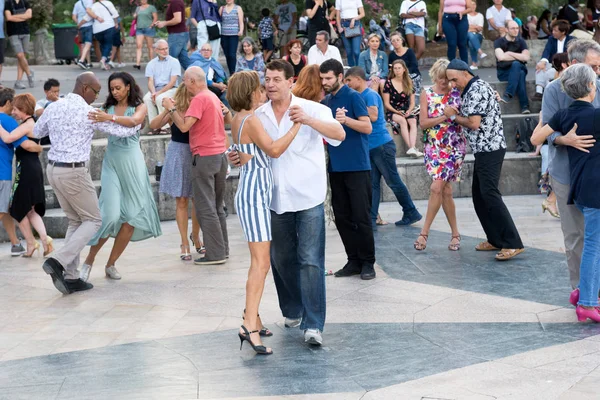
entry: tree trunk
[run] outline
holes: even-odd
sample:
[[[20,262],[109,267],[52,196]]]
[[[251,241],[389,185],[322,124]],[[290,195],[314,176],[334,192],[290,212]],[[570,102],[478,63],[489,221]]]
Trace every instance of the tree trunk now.
[[[51,58],[49,53],[47,49],[48,43],[47,37],[48,33],[47,28],[43,28],[37,30],[34,34],[34,55],[33,60],[30,60],[31,63],[39,65],[42,64],[51,64]]]

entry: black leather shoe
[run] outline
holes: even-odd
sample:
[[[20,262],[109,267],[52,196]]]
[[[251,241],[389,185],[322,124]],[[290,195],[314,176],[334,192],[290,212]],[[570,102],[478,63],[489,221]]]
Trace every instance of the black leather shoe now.
[[[70,293],[81,291],[85,291],[93,288],[93,285],[80,279],[69,279],[65,280],[67,287],[70,291]]]
[[[373,264],[368,263],[364,263],[366,264],[363,264],[362,270],[360,275],[362,280],[370,280],[375,278],[376,276],[376,272],[375,272]]]
[[[403,215],[403,218],[400,220],[395,222],[396,227],[397,226],[406,226],[411,225],[421,220],[422,219],[422,215],[417,211],[416,211],[410,215]]]
[[[334,276],[339,277],[347,277],[355,275],[359,275],[361,272],[361,267],[354,262],[349,261],[343,268],[339,270],[334,273]]]
[[[47,274],[51,276],[53,284],[57,290],[64,294],[71,294],[66,284],[63,276],[64,270],[63,266],[54,258],[48,258],[44,263],[42,267]]]

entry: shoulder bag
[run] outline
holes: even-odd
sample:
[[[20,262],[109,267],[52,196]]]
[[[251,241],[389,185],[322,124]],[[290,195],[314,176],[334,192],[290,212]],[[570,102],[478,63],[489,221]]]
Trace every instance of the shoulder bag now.
[[[217,40],[221,37],[220,30],[217,24],[210,26],[206,23],[206,18],[203,11],[202,6],[202,4],[199,5],[203,20],[205,23],[207,30],[208,37],[209,41]],[[201,3],[204,0],[200,0]]]

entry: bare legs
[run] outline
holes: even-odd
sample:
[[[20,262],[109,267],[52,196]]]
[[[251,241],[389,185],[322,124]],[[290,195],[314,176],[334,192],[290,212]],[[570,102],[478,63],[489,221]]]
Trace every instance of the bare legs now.
[[[421,36],[409,35],[405,36],[407,37],[408,46],[414,50],[417,60],[421,59],[425,51],[425,38]]]
[[[148,52],[148,59],[149,61],[152,60],[154,55],[153,50],[153,39],[152,37],[144,36],[146,45]]]
[[[92,43],[85,43],[81,46],[81,50],[80,54],[81,54],[79,61],[82,61],[80,62],[85,63],[87,59],[88,64],[90,61],[90,51]]]
[[[134,227],[127,223],[124,223],[121,227],[116,237],[106,265],[107,268],[114,265],[129,243],[134,231]],[[85,261],[86,264],[93,265],[96,256],[102,247],[109,238],[103,238],[95,245],[90,247],[90,251]]]
[[[266,277],[270,268],[270,242],[248,242],[251,255],[251,263],[248,275],[248,279],[246,285],[246,311],[244,319],[244,326],[250,331],[260,330],[262,326],[258,318],[258,313],[259,306],[263,292]],[[262,345],[259,333],[257,332],[250,335],[250,339],[254,345]],[[271,351],[268,347],[267,351]]]
[[[143,49],[144,37],[143,35],[137,35],[136,38],[136,65],[140,66],[142,54]]]
[[[2,220],[3,225],[9,237],[10,241],[12,245],[16,245],[20,243],[16,235],[14,220],[12,218],[8,213],[0,213],[0,220]]]
[[[178,197],[176,200],[176,220],[181,239],[182,253],[186,250],[189,252],[188,232],[188,223],[189,217],[188,210],[189,198],[185,197]],[[199,238],[199,234],[200,228],[194,209],[192,208],[191,216],[192,220],[192,232],[193,244],[199,247],[203,245]]]
[[[393,121],[397,122],[400,126],[401,135],[405,143],[410,150],[416,147],[417,127],[417,122],[415,118],[410,118],[408,119],[395,113],[392,117]]]
[[[17,59],[17,65],[18,69],[17,74],[17,81],[21,81],[24,72],[27,76],[31,75],[31,72],[29,68],[29,65],[26,58],[24,53],[19,53],[16,55]]]
[[[451,182],[448,182],[440,180],[434,180],[430,187],[430,193],[425,221],[420,234],[428,236],[432,224],[441,206],[442,207],[451,228],[452,236],[454,237],[459,236],[458,225],[457,226],[456,212]],[[426,245],[426,238],[422,236],[419,236],[416,242],[422,245]],[[453,243],[459,239],[453,239]]]
[[[36,213],[33,208],[19,223],[19,227],[27,243],[27,254],[30,254],[32,252],[35,245],[35,239],[33,233],[33,228],[37,232],[42,243],[45,253],[48,249],[48,240],[46,231],[45,226],[42,219],[40,215]]]

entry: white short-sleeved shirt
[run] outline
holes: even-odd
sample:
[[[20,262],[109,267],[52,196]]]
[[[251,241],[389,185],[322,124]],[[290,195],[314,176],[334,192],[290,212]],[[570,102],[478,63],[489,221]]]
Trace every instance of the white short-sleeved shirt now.
[[[271,210],[278,214],[282,214],[286,212],[296,212],[312,208],[324,202],[327,188],[326,168],[323,138],[332,146],[339,146],[341,142],[336,140],[326,138],[318,132],[307,125],[303,125],[287,150],[278,158],[271,159],[271,165],[273,180],[273,189],[271,205]],[[277,140],[286,134],[293,125],[289,118],[289,110],[285,114],[278,125],[270,100],[255,111],[255,115],[259,118],[265,130],[273,140]],[[330,109],[322,104],[292,96],[291,106],[298,105],[310,116],[324,122],[336,122]]]
[[[426,5],[425,1],[421,0],[414,1],[412,0],[404,0],[401,5],[399,15],[407,13],[410,7],[410,12],[423,12],[427,13]],[[420,26],[424,28],[425,24],[424,17],[419,17],[417,18],[410,18],[404,19],[404,23],[413,23]]]
[[[278,16],[279,20],[279,29],[286,31],[290,29],[293,18],[293,13],[297,13],[297,9],[294,3],[289,2],[285,4],[280,4],[275,10],[274,14]]]
[[[487,9],[486,16],[487,20],[493,19],[496,26],[500,27],[504,27],[506,20],[512,20],[511,11],[507,8],[503,6],[500,11],[494,6],[492,6]],[[490,24],[488,30],[491,31],[495,30]]]
[[[71,14],[76,16],[78,23],[82,21],[87,14],[86,9],[93,7],[93,0],[77,0],[74,6],[73,10]],[[89,20],[91,21],[85,23],[80,27],[87,27],[93,25],[93,21]]]
[[[358,9],[363,8],[363,4],[361,0],[336,0],[335,5],[336,10],[340,11],[340,19],[350,19],[354,18],[358,16]]]
[[[469,14],[467,16],[468,20],[468,24],[470,25],[483,27],[484,25],[484,18],[482,14],[481,13],[477,13],[477,14],[473,16]]]
[[[307,57],[308,57],[308,65],[316,64],[317,65],[321,65],[325,61],[329,59],[335,59],[339,61],[343,66],[343,62],[338,48],[332,45],[328,45],[328,48],[324,54],[319,49],[316,44],[309,49]]]
[[[95,15],[103,19],[101,24],[97,19],[93,21],[93,32],[94,34],[102,32],[111,28],[115,26],[114,19],[119,17],[118,12],[114,6],[111,1],[105,0],[101,0],[103,1],[98,1],[93,4],[92,9]],[[84,20],[91,20],[91,16],[86,15]]]

